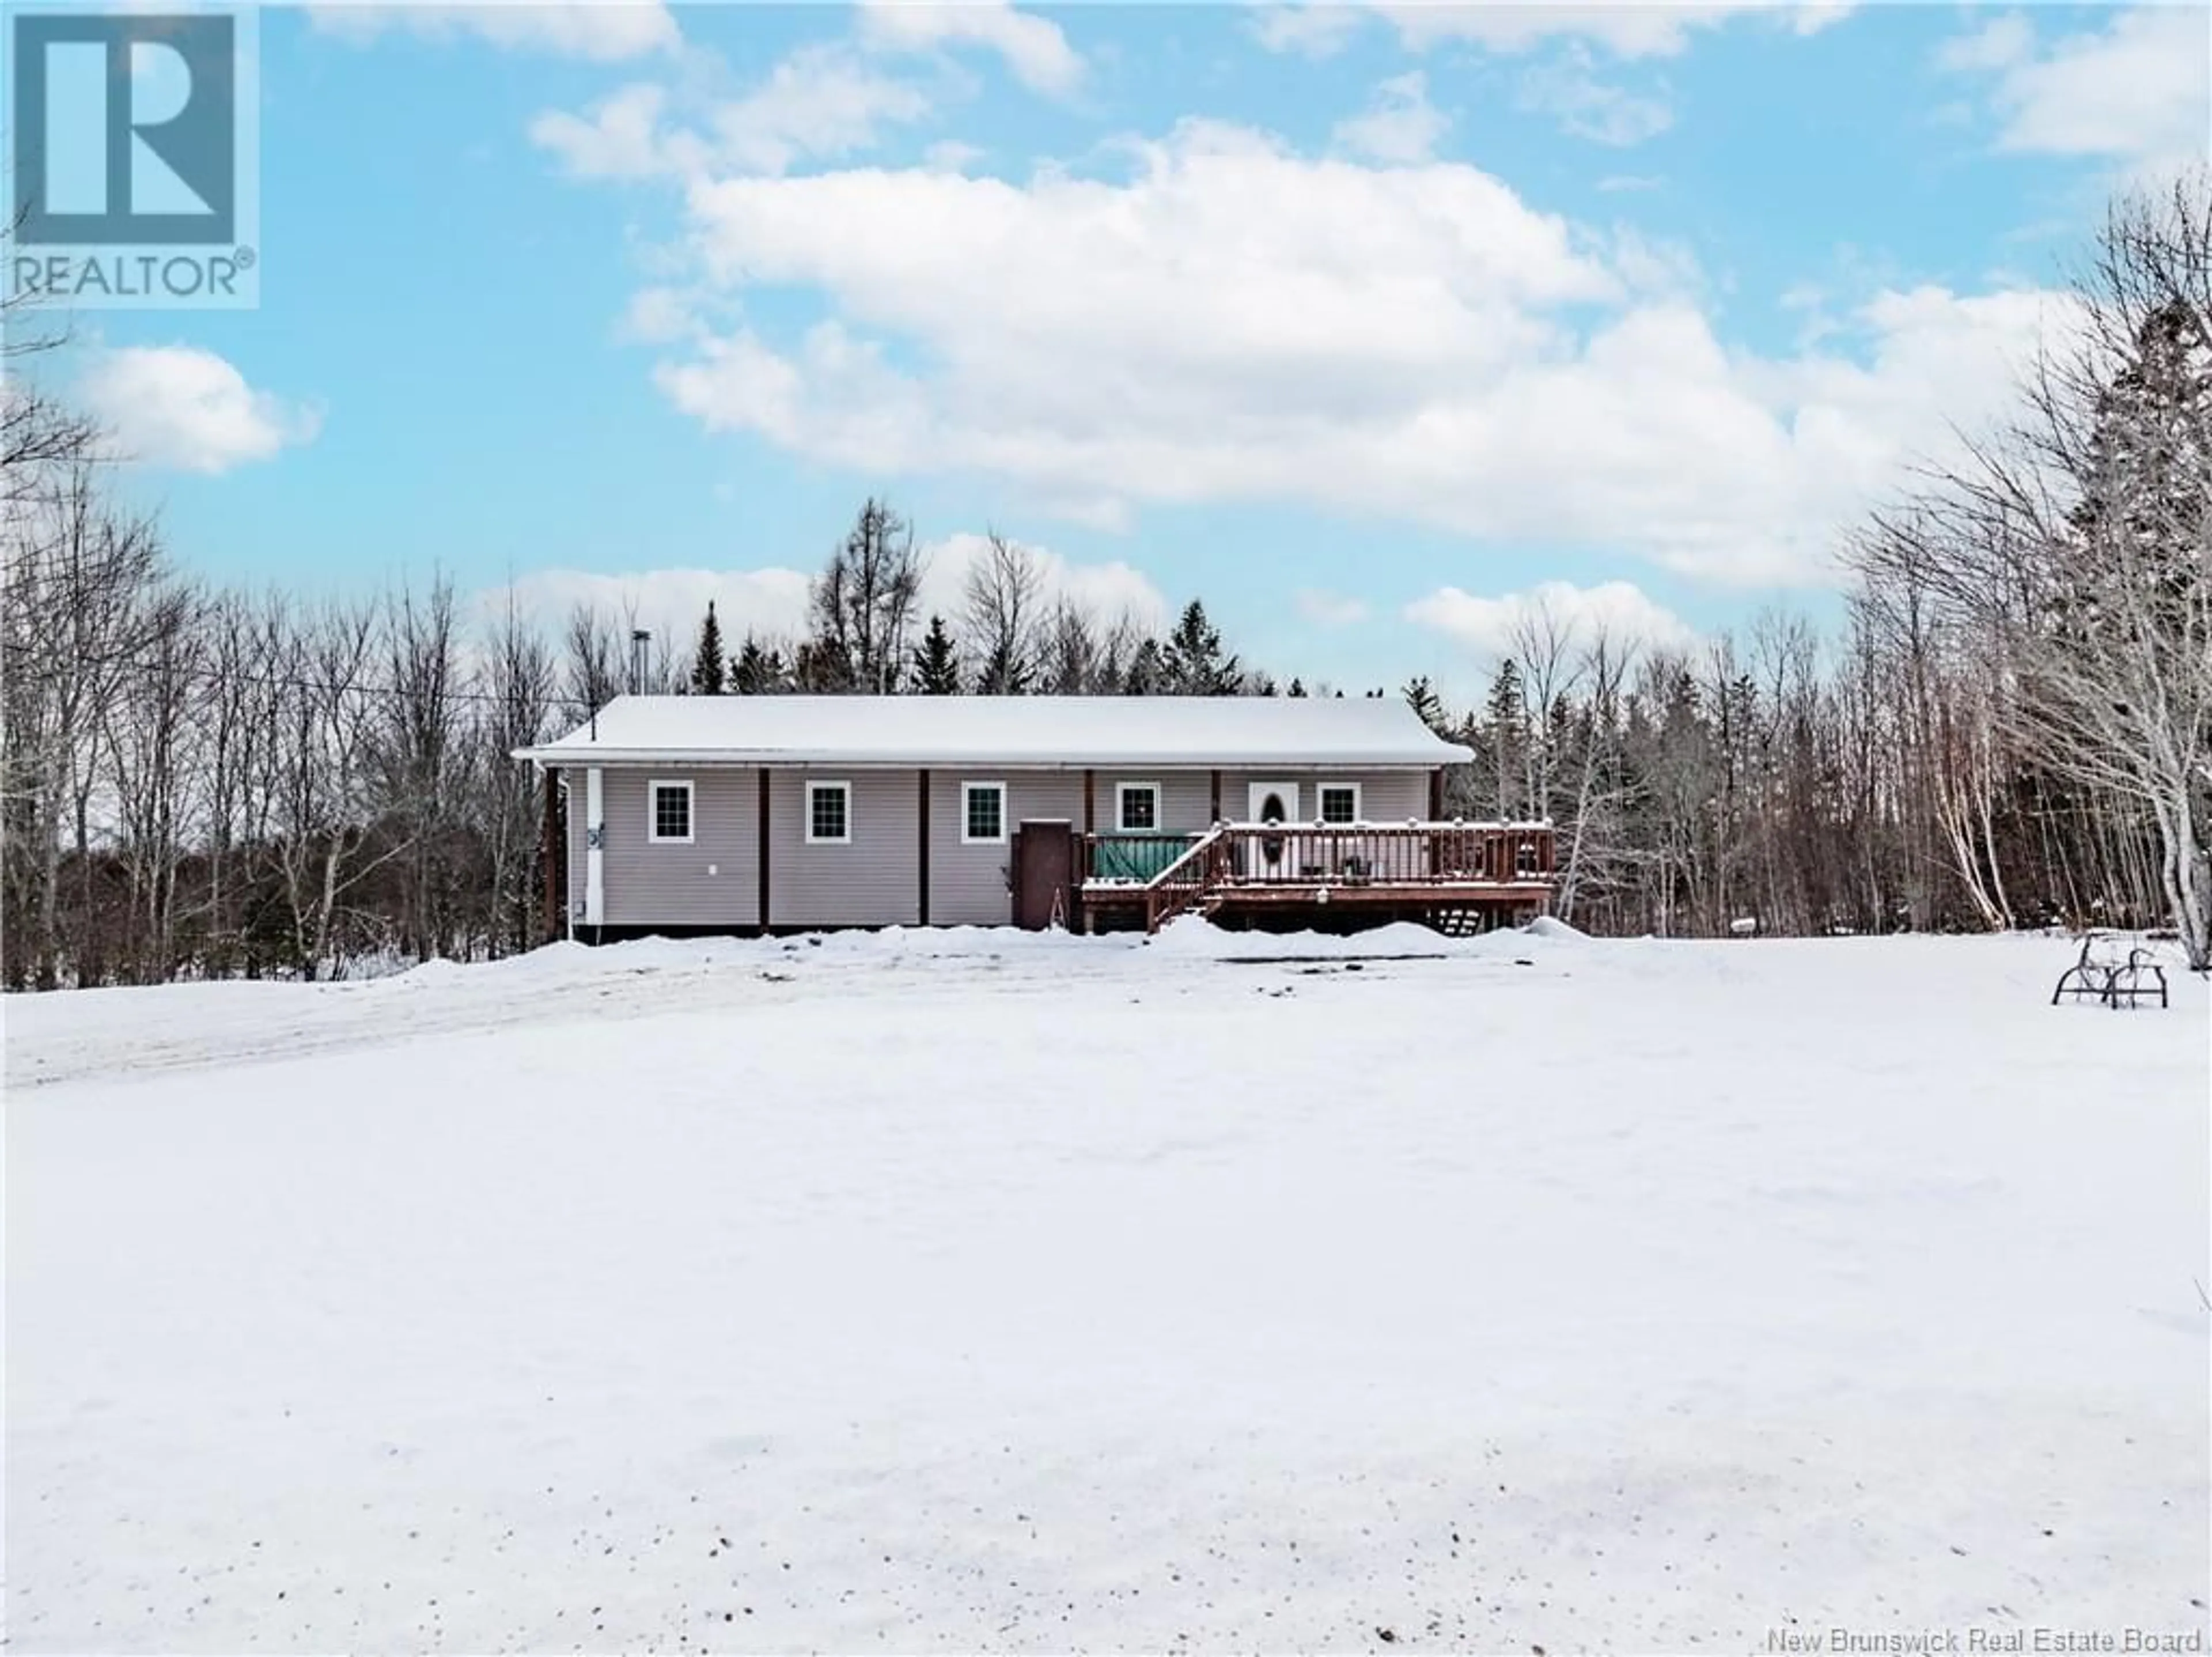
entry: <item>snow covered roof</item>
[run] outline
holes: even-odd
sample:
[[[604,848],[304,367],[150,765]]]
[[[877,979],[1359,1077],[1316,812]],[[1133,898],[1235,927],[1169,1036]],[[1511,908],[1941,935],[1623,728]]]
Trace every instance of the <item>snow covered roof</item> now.
[[[622,697],[601,710],[596,720],[549,744],[515,750],[514,757],[551,765],[650,763],[766,765],[1243,767],[1268,765],[1434,766],[1471,759],[1471,751],[1437,738],[1401,698],[1129,697]]]

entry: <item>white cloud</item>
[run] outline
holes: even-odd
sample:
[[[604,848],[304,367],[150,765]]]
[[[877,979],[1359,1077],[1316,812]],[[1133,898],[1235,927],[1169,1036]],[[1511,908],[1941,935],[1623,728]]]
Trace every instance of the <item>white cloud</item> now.
[[[696,320],[653,370],[665,394],[702,423],[876,478],[965,472],[1007,481],[1049,512],[1113,527],[1144,504],[1273,501],[1394,518],[1479,539],[1607,547],[1709,580],[1760,583],[1825,581],[1836,535],[1902,480],[1902,462],[1942,448],[1998,405],[2045,316],[2040,295],[1888,291],[1834,318],[1835,332],[1779,357],[1724,350],[1705,313],[1696,268],[1679,251],[1540,213],[1495,179],[1464,164],[1376,166],[1297,155],[1262,133],[1194,122],[1156,142],[1132,143],[1129,174],[1109,180],[1045,171],[1024,182],[916,168],[715,179],[687,192],[683,269],[661,279],[733,313],[757,286],[817,293],[826,317],[802,332]]]
[[[984,156],[986,152],[980,147],[957,140],[947,139],[931,144],[924,153],[923,165],[931,170],[963,174]]]
[[[690,649],[710,600],[726,643],[733,651],[749,631],[768,640],[792,640],[804,635],[807,621],[810,571],[781,565],[739,570],[670,568],[615,574],[564,569],[538,571],[477,595],[478,611],[487,616],[502,613],[511,598],[520,616],[543,627],[558,627],[580,603],[610,617],[634,619],[678,653]],[[1125,614],[1156,630],[1167,619],[1167,602],[1149,577],[1125,563],[1077,564],[1048,549],[1038,548],[1046,601],[1066,597],[1107,619]],[[922,546],[925,572],[917,613],[941,613],[957,624],[967,573],[988,545],[982,534],[960,532]]]
[[[1425,74],[1417,70],[1388,79],[1378,85],[1373,102],[1366,113],[1338,123],[1333,134],[1339,147],[1385,163],[1410,163],[1427,161],[1450,125],[1449,119],[1428,101]]]
[[[1988,18],[1973,28],[1945,42],[1937,51],[1937,67],[1954,72],[1995,72],[2014,67],[2032,58],[2035,45],[2034,24],[2024,14],[2014,12]]]
[[[1517,99],[1522,108],[1551,116],[1569,133],[1612,146],[1626,147],[1644,143],[1668,129],[1673,125],[1673,112],[1663,96],[1634,92],[1600,78],[1587,49],[1575,45],[1556,62],[1530,69],[1521,78]]]
[[[1365,619],[1370,611],[1366,603],[1360,600],[1322,590],[1300,589],[1293,597],[1296,606],[1301,617],[1318,626],[1334,628],[1352,625]]]
[[[153,466],[217,475],[245,463],[270,459],[286,447],[312,442],[320,428],[320,411],[252,388],[234,365],[215,353],[186,345],[107,348],[95,354],[81,382],[79,394],[87,411],[111,432],[123,458]]]
[[[1467,40],[1500,52],[1524,52],[1553,39],[1587,40],[1620,58],[1674,56],[1685,50],[1693,32],[1751,17],[1783,21],[1802,35],[1826,27],[1850,13],[1849,5],[1827,3],[1775,4],[1772,0],[1710,0],[1673,3],[1667,0],[1609,0],[1604,3],[1495,3],[1493,0],[1474,0],[1474,3],[1436,3],[1431,0],[1378,0],[1376,9],[1394,21],[1406,44],[1419,48],[1447,40]]]
[[[739,97],[682,107],[665,86],[644,83],[622,88],[580,115],[558,111],[541,113],[530,126],[533,141],[558,156],[573,176],[588,179],[701,178],[711,170],[777,174],[801,161],[847,156],[876,148],[889,126],[923,121],[933,112],[931,101],[919,88],[880,73],[843,46],[803,46],[777,64],[764,81]]]
[[[1680,649],[1694,643],[1694,630],[1630,582],[1614,581],[1586,588],[1560,581],[1543,583],[1530,591],[1481,597],[1448,585],[1407,606],[1406,619],[1440,634],[1484,656],[1500,657],[1514,653],[1524,631],[1564,638],[1571,652],[1588,648],[1602,634],[1615,648]]]
[[[1939,56],[1940,67],[1992,77],[1990,100],[2003,122],[1999,147],[2015,152],[2102,157],[2161,168],[2204,157],[2212,121],[2212,13],[2197,5],[2147,4],[2118,10],[2100,28],[2041,43],[2032,23],[2018,14],[1999,17],[1948,43]]]
[[[1403,45],[1416,51],[1449,41],[1466,41],[1499,53],[1518,53],[1556,40],[1585,40],[1619,58],[1667,57],[1681,53],[1694,33],[1753,17],[1784,23],[1799,36],[1820,32],[1850,15],[1854,6],[1829,0],[1611,0],[1605,3],[1565,3],[1559,0],[1470,0],[1466,4],[1437,0],[1257,0],[1251,32],[1266,49],[1322,58],[1340,52],[1370,18],[1380,18],[1395,27]]]
[[[884,50],[933,51],[961,45],[977,46],[996,52],[1016,77],[1035,91],[1060,97],[1074,91],[1083,81],[1085,65],[1057,23],[1015,9],[1005,0],[966,0],[962,3],[948,3],[944,0],[868,0],[860,7],[860,28],[862,40]]]
[[[1337,3],[1331,0],[1290,0],[1283,4],[1264,0],[1253,8],[1251,33],[1267,51],[1292,52],[1315,59],[1327,58],[1340,51],[1372,15],[1368,7],[1355,3]]]
[[[673,16],[660,0],[487,0],[471,4],[410,3],[408,0],[320,0],[307,9],[316,28],[362,42],[395,30],[438,39],[469,34],[506,49],[532,50],[599,61],[616,61],[673,48],[681,39]]]
[[[704,146],[685,149],[678,137],[665,131],[662,125],[669,97],[665,87],[641,82],[625,87],[599,101],[583,116],[567,112],[548,112],[535,118],[529,130],[533,142],[559,156],[572,176],[584,179],[638,180],[694,169],[705,164]]]
[[[641,343],[666,344],[684,339],[692,332],[698,308],[693,296],[672,288],[656,286],[641,289],[633,295],[619,328],[621,337]]]

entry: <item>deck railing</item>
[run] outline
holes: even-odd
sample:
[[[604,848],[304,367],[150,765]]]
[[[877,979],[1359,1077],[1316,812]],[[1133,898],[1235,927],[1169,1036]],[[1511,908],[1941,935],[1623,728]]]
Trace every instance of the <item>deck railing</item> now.
[[[1198,834],[1117,833],[1085,837],[1083,879],[1086,881],[1147,884],[1182,856],[1201,837]]]
[[[1366,824],[1314,825],[1242,824],[1227,825],[1224,833],[1231,849],[1226,878],[1232,883],[1437,884],[1476,882],[1516,885],[1547,884],[1553,874],[1553,832],[1548,825],[1419,823],[1390,825]]]
[[[1093,898],[1142,895],[1148,930],[1195,905],[1211,892],[1266,888],[1493,886],[1519,888],[1549,886],[1554,871],[1554,831],[1547,824],[1413,822],[1401,825],[1220,823],[1200,836],[1115,834],[1085,837],[1082,880]]]

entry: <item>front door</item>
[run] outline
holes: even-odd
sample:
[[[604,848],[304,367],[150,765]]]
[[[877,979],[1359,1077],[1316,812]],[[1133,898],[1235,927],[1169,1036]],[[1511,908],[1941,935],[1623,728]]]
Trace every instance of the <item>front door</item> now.
[[[1292,824],[1298,820],[1299,789],[1296,782],[1255,782],[1250,785],[1247,821],[1261,824]],[[1294,875],[1298,872],[1291,865],[1294,856],[1285,838],[1261,836],[1245,842],[1244,874],[1248,879],[1278,879]]]
[[[1025,820],[1013,836],[1013,921],[1016,927],[1039,931],[1052,927],[1073,928],[1075,862],[1073,825],[1066,820]]]

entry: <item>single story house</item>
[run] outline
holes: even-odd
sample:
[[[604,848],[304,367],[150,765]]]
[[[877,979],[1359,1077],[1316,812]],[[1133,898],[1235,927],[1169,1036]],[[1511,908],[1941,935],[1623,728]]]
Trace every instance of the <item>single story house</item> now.
[[[1449,900],[1483,905],[1486,922],[1526,917],[1548,888],[1552,845],[1547,826],[1442,823],[1444,768],[1473,756],[1437,735],[1400,699],[1137,697],[624,697],[559,740],[515,751],[547,777],[549,920],[586,942],[637,935],[907,925],[1157,925],[1172,911],[1273,905],[1283,913],[1321,905],[1431,911]]]

